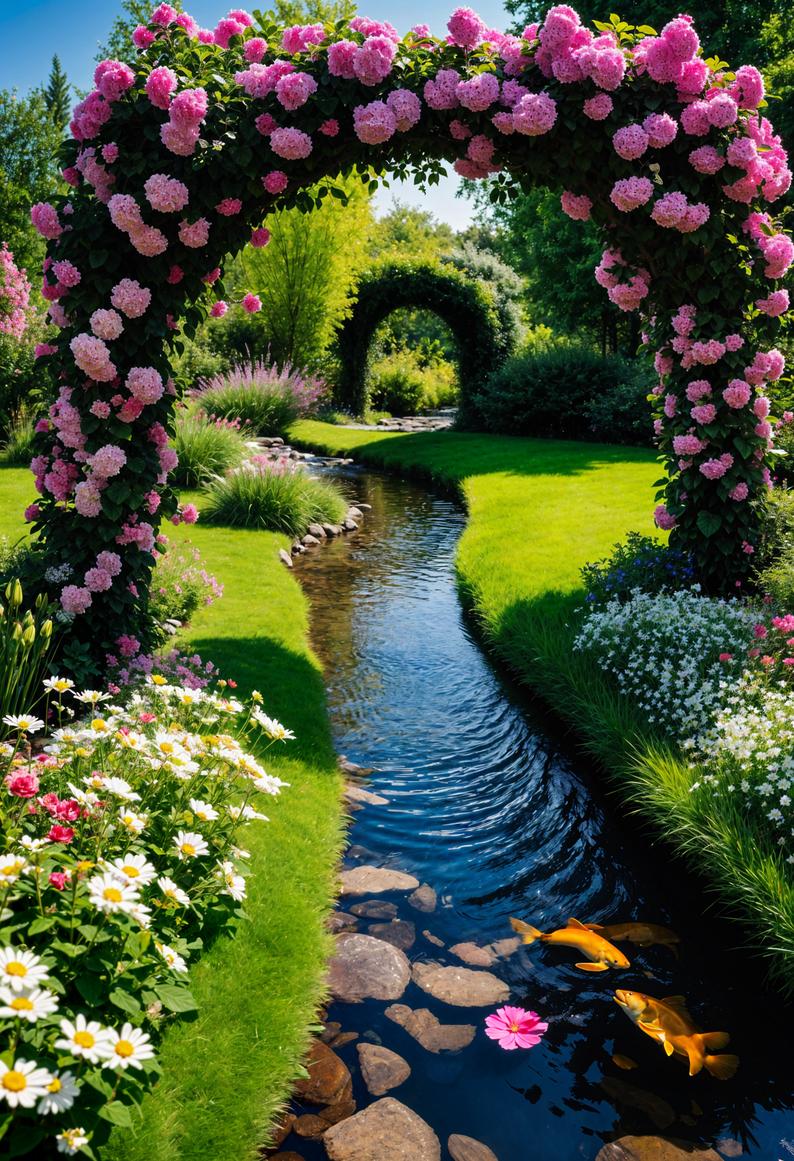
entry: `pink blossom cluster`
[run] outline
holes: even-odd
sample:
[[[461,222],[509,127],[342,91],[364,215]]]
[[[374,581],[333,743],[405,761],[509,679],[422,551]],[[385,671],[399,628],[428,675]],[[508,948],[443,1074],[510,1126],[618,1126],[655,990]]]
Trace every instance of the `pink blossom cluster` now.
[[[382,101],[374,101],[364,106],[356,106],[354,110],[354,131],[359,140],[370,145],[380,144],[388,140],[395,134],[397,127],[396,117],[387,104]]]
[[[117,228],[128,234],[131,242],[138,252],[148,257],[152,257],[163,253],[168,245],[166,236],[158,229],[144,223],[139,205],[133,196],[125,194],[115,194],[109,199],[108,208],[111,219]]]
[[[149,289],[140,285],[137,280],[123,277],[113,288],[111,294],[111,304],[129,318],[139,318],[146,312],[151,303],[152,295]]]
[[[603,252],[601,260],[595,271],[596,281],[607,290],[607,294],[611,301],[623,311],[630,312],[638,309],[644,298],[648,295],[650,288],[650,276],[647,270],[643,269],[630,270],[619,250],[608,249]],[[624,274],[629,275],[624,281]]]
[[[134,85],[135,75],[132,69],[124,63],[116,60],[105,60],[97,65],[94,75],[94,82],[97,90],[107,102],[112,103],[120,99],[123,94]]]
[[[161,375],[152,367],[133,367],[126,376],[125,384],[132,397],[144,405],[156,403],[163,395],[164,387]]]
[[[177,179],[158,173],[150,176],[144,184],[145,195],[150,205],[154,210],[165,213],[180,212],[189,202],[189,191],[186,185]]]
[[[716,480],[722,478],[730,469],[733,466],[734,460],[733,454],[725,452],[719,457],[704,461],[699,466],[700,473],[709,480]]]
[[[290,72],[280,77],[276,83],[275,89],[276,97],[284,108],[291,111],[303,106],[317,90],[317,82],[310,74],[301,72]]]
[[[398,88],[389,93],[386,99],[386,104],[394,116],[397,132],[406,132],[415,126],[421,119],[422,107],[420,98],[411,90]]]
[[[313,147],[312,139],[307,133],[296,128],[281,127],[274,130],[270,136],[270,147],[276,155],[287,160],[297,160],[304,159],[311,154]]]
[[[477,74],[469,79],[458,81],[456,88],[457,103],[473,112],[484,111],[498,101],[500,93],[500,82],[493,72],[483,72]]]
[[[460,74],[454,69],[441,69],[436,73],[435,77],[425,82],[423,89],[424,98],[429,107],[436,110],[447,110],[459,107],[458,86],[461,81]]]
[[[513,108],[512,119],[515,131],[521,134],[532,136],[538,136],[547,133],[554,125],[557,119],[557,104],[545,91],[539,93],[529,93],[521,98]]]
[[[474,49],[481,41],[485,32],[485,25],[479,16],[472,10],[468,8],[458,8],[452,14],[447,23],[451,43],[465,49]]]
[[[113,380],[116,375],[116,368],[111,360],[109,351],[104,341],[97,337],[86,333],[80,333],[70,340],[70,348],[76,364],[92,381],[105,382]]]
[[[704,203],[690,203],[685,194],[678,192],[670,192],[657,199],[650,214],[652,218],[662,228],[673,228],[685,233],[690,233],[699,228],[707,222],[710,216],[710,208]]]
[[[187,248],[198,249],[205,247],[208,243],[210,231],[210,223],[208,219],[202,217],[192,222],[183,219],[180,223],[178,233],[179,239]]]
[[[320,46],[326,38],[325,29],[322,23],[305,25],[294,25],[287,28],[282,32],[281,46],[282,50],[289,55],[296,55],[307,51],[312,46]]]
[[[40,202],[33,205],[30,213],[32,224],[39,234],[46,239],[57,239],[63,231],[57,211],[50,203]]]
[[[681,15],[665,25],[659,37],[647,37],[640,41],[635,50],[635,65],[639,71],[646,70],[654,81],[665,84],[674,84],[682,95],[690,97],[702,92],[708,77],[708,68],[704,59],[698,56],[699,40],[689,16]]]
[[[26,275],[26,271],[17,267],[8,245],[4,242],[0,248],[0,332],[20,339],[27,327],[27,314],[31,287]]]
[[[589,220],[593,204],[591,199],[586,195],[578,195],[566,190],[561,194],[561,207],[567,216],[574,220],[580,220],[584,221]]]
[[[610,199],[621,212],[630,212],[647,203],[653,195],[653,184],[647,177],[634,176],[629,178],[616,181],[610,194]]]
[[[96,137],[112,115],[111,103],[105,99],[98,90],[93,90],[88,96],[75,107],[70,125],[70,131],[75,140],[80,141],[90,140]]]
[[[202,88],[181,90],[171,101],[168,109],[169,121],[161,126],[160,134],[163,145],[171,152],[179,156],[187,157],[193,154],[197,145],[201,126],[207,114],[208,102],[206,91]]]
[[[591,80],[601,89],[613,91],[619,87],[625,75],[626,63],[624,53],[610,34],[596,36],[582,25],[578,14],[567,5],[556,5],[549,10],[537,34],[540,44],[534,59],[544,76],[555,79],[565,84]],[[524,33],[536,32],[532,27]]]
[[[792,175],[788,162],[788,157],[780,138],[766,119],[754,114],[740,124],[746,136],[737,136],[729,144],[726,153],[726,159],[730,165],[744,171],[744,176],[722,187],[724,192],[732,201],[748,204],[761,192],[767,201],[773,202],[787,192],[791,185]]]
[[[122,318],[116,310],[110,309],[97,309],[90,317],[91,330],[96,337],[106,342],[117,339],[124,331]]]

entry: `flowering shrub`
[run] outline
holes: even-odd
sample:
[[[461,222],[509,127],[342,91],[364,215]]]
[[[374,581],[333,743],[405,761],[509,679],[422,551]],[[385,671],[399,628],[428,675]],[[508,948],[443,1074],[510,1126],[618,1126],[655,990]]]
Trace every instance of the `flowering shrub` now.
[[[163,640],[174,633],[177,628],[189,621],[200,606],[212,604],[223,596],[223,585],[203,566],[200,552],[197,548],[178,544],[161,557],[153,575],[151,594],[151,611],[154,621]]]
[[[5,1041],[0,1070],[3,1148],[40,1159],[89,1151],[105,1141],[113,1125],[132,1127],[132,1110],[158,1076],[156,1045],[168,1021],[196,1007],[185,979],[190,965],[208,939],[233,922],[245,897],[244,852],[237,844],[241,824],[266,818],[258,808],[261,795],[278,795],[283,783],[268,774],[246,748],[250,740],[263,736],[272,744],[293,735],[263,713],[257,693],[247,708],[219,683],[214,692],[173,685],[155,673],[121,705],[96,690],[75,691],[68,679],[47,680],[48,706],[63,723],[68,706],[87,713],[76,725],[61,724],[41,751],[32,754],[28,739],[43,727],[42,719],[7,715],[15,740],[0,749],[4,795],[0,868],[5,916],[0,951],[0,1028]]]
[[[3,243],[0,247],[0,334],[6,334],[18,339],[22,337],[27,325],[27,312],[30,295],[30,285],[25,270],[17,267],[7,244]]]
[[[586,565],[581,571],[589,602],[607,601],[614,598],[627,599],[636,591],[655,593],[691,588],[695,582],[695,574],[692,560],[684,554],[671,549],[657,540],[635,532],[629,534],[625,542],[616,544],[611,555],[606,559]]]
[[[241,423],[254,434],[275,435],[286,430],[290,424],[313,409],[325,393],[326,387],[322,380],[292,367],[289,363],[281,367],[263,360],[251,360],[235,366],[204,381],[193,396],[204,411],[216,418]]]
[[[771,426],[764,387],[780,378],[785,361],[773,343],[787,304],[781,283],[794,258],[794,246],[774,213],[791,180],[784,149],[763,113],[764,81],[752,65],[729,72],[721,61],[704,57],[691,18],[679,15],[657,33],[614,20],[588,30],[569,6],[556,6],[518,37],[489,29],[462,9],[453,14],[449,38],[439,41],[420,26],[401,38],[391,24],[365,19],[281,29],[236,9],[210,32],[163,3],[136,32],[137,62],[104,61],[96,68],[95,87],[74,111],[64,173],[69,195],[32,208],[33,222],[49,243],[42,290],[60,334],[49,345],[61,391],[44,425],[33,469],[41,498],[38,520],[54,568],[70,563],[75,581],[52,593],[75,622],[72,634],[99,658],[136,624],[145,626],[156,524],[175,509],[166,481],[175,461],[167,437],[176,390],[168,364],[183,325],[190,334],[218,300],[223,258],[261,234],[263,216],[278,206],[312,207],[308,187],[357,165],[361,173],[413,166],[419,176],[434,180],[442,157],[468,178],[494,177],[497,200],[510,195],[510,169],[559,190],[577,218],[589,212],[609,242],[595,276],[620,309],[642,311],[647,344],[656,352],[659,444],[668,470],[657,515],[677,547],[693,552],[702,578],[715,587],[729,585],[747,573],[757,536],[756,504],[766,485]],[[101,593],[84,583],[98,552],[118,553],[121,567]],[[94,470],[92,456],[111,441],[126,460],[112,477]]]

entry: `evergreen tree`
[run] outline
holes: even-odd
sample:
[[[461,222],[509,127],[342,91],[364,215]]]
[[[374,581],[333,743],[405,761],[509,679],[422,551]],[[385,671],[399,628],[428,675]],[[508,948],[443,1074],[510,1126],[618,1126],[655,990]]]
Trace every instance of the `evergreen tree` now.
[[[52,64],[47,85],[44,91],[44,98],[46,106],[55,124],[62,133],[70,121],[71,107],[70,85],[57,54],[52,57]]]

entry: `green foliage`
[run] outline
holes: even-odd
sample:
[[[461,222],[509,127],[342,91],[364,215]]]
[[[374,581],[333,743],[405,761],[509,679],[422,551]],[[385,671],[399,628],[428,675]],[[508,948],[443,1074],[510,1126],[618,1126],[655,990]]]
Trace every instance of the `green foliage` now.
[[[191,412],[183,410],[177,416],[172,444],[180,459],[173,475],[175,482],[184,487],[196,487],[206,482],[211,476],[223,474],[241,463],[245,452],[244,437],[236,426],[226,421],[210,419],[205,412]]]
[[[26,608],[22,585],[17,578],[9,580],[0,596],[0,716],[33,713],[41,697],[41,682],[48,672],[48,667],[54,652],[55,641],[48,603],[42,595],[37,598],[32,608]],[[0,721],[0,740],[8,735],[10,729]]]
[[[72,102],[69,82],[57,54],[54,53],[47,85],[44,91],[44,100],[51,117],[61,132],[65,131],[70,119]]]
[[[586,347],[569,346],[513,358],[492,374],[474,395],[474,404],[486,430],[505,433],[635,444],[649,444],[652,432],[647,396],[652,382],[652,373],[644,363],[615,356],[605,358]]]
[[[29,324],[21,340],[0,332],[0,436],[8,432],[9,424],[20,411],[30,410],[35,407],[40,410],[52,401],[54,382],[48,365],[50,359],[35,359],[35,345],[52,337],[52,330],[48,335],[43,313],[31,311]]]
[[[381,358],[372,365],[370,373],[370,399],[373,407],[397,416],[404,416],[452,405],[456,398],[456,389],[454,369],[448,362],[436,360],[426,364],[411,349],[401,349]]]
[[[255,464],[210,482],[201,509],[201,516],[205,523],[280,532],[295,536],[303,534],[311,522],[338,524],[344,517],[347,504],[336,483],[313,478],[301,469]]]
[[[12,417],[7,426],[5,440],[0,447],[0,463],[10,466],[28,466],[34,454],[35,422],[33,415],[25,409],[20,409]]]
[[[201,606],[211,604],[222,595],[222,588],[217,581],[203,566],[201,555],[197,547],[177,542],[159,560],[153,575],[150,603],[150,610],[161,641],[165,641],[176,629],[191,621],[195,613]]]
[[[324,393],[325,385],[320,379],[301,373],[287,363],[280,367],[274,363],[258,361],[241,364],[204,382],[193,397],[195,404],[201,407],[207,415],[231,421],[238,421],[255,435],[282,435],[293,421],[312,409]]]
[[[435,261],[451,251],[455,244],[455,234],[448,224],[438,221],[430,212],[406,204],[395,198],[391,209],[377,220],[376,228],[372,234],[369,251],[372,258],[381,262],[413,260],[418,261]]]
[[[447,324],[457,341],[462,409],[465,415],[467,401],[480,381],[513,351],[516,340],[515,332],[502,328],[493,290],[484,283],[470,279],[460,272],[428,263],[392,263],[369,270],[359,282],[357,302],[349,319],[339,333],[338,348],[341,365],[337,393],[339,404],[361,415],[367,409],[369,364],[373,334],[380,323],[399,307],[430,309]]]
[[[790,17],[780,12],[773,12],[761,30],[760,43],[767,59],[764,72],[768,96],[770,100],[769,113],[789,152],[794,146],[794,46],[792,42]]]
[[[134,59],[137,51],[132,40],[132,34],[136,26],[147,24],[152,10],[149,0],[121,0],[120,9],[115,16],[107,40],[99,46],[95,58],[97,62],[107,59],[129,60]],[[172,0],[171,6],[178,11],[183,11],[182,0]]]
[[[450,265],[469,277],[483,283],[493,291],[493,297],[503,334],[513,334],[515,344],[520,344],[524,335],[523,309],[524,281],[514,269],[492,252],[479,248],[471,242],[465,242],[456,250],[442,259],[442,263]]]
[[[243,320],[246,334],[243,341],[251,354],[259,358],[268,353],[276,362],[318,368],[338,326],[349,316],[355,279],[366,261],[367,245],[372,223],[369,193],[359,180],[348,179],[335,183],[345,199],[327,195],[310,214],[297,209],[279,209],[267,217],[271,238],[269,246],[257,249],[249,246],[239,255],[231,280],[242,292],[253,291],[262,300],[262,311]],[[317,188],[309,196],[320,196]]]
[[[8,243],[18,265],[32,272],[40,262],[45,247],[30,223],[30,208],[33,203],[50,198],[58,184],[56,153],[61,140],[61,131],[50,115],[43,95],[37,90],[22,98],[14,91],[0,90],[0,239]]]
[[[794,489],[779,486],[769,493],[762,507],[762,538],[756,558],[755,583],[760,592],[771,596],[776,607],[786,613],[794,611]]]

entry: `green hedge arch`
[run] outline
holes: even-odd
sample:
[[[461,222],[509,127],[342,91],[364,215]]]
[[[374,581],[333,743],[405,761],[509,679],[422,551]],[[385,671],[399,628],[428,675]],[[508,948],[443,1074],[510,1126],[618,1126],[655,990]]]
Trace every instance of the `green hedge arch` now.
[[[493,288],[448,266],[442,267],[429,262],[390,262],[368,270],[359,280],[355,305],[338,333],[337,342],[340,364],[336,395],[339,405],[354,414],[361,416],[367,409],[369,363],[373,336],[380,323],[398,308],[421,308],[431,311],[448,325],[457,343],[460,386],[460,405],[459,422],[464,425],[471,421],[473,413],[472,397],[485,378],[502,364],[514,351],[517,337],[513,328],[506,325],[498,310]]]

